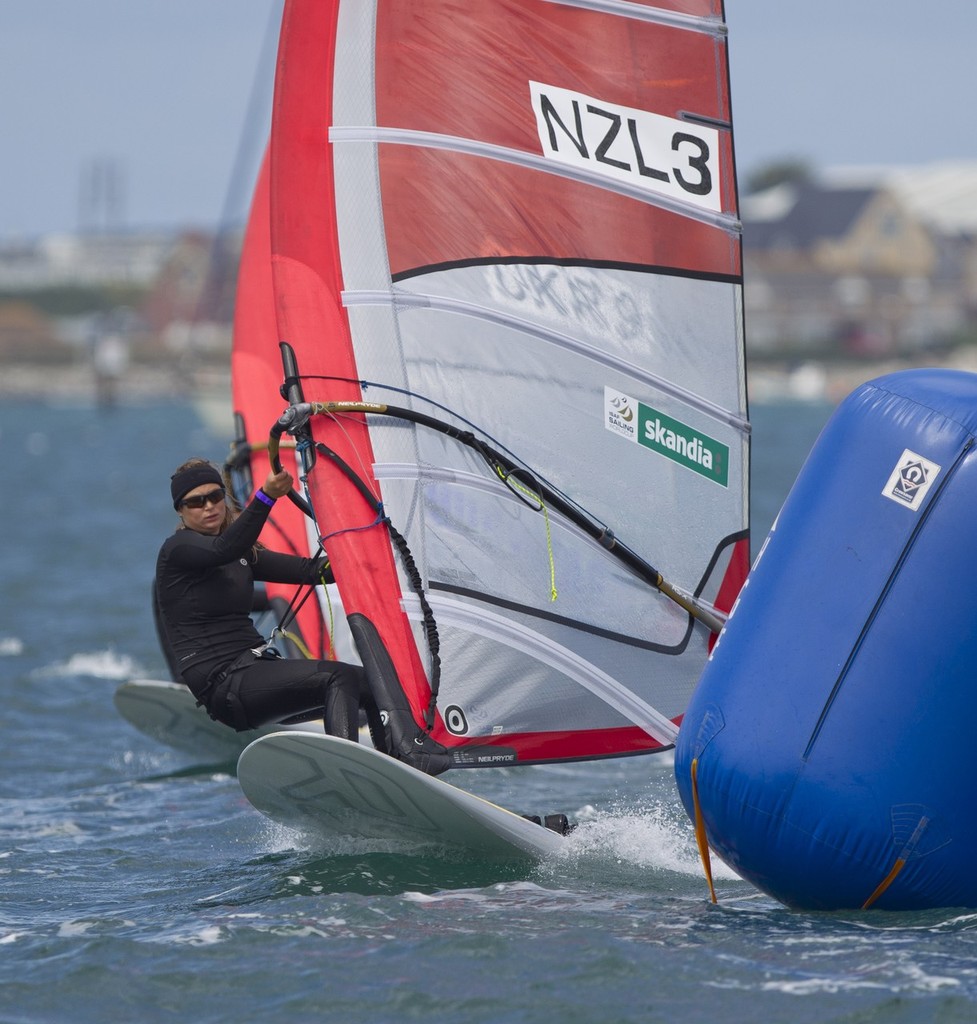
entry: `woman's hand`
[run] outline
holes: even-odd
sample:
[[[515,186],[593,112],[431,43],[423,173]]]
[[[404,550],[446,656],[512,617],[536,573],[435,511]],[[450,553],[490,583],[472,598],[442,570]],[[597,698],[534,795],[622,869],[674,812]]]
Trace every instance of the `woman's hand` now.
[[[285,496],[292,488],[293,480],[291,476],[285,469],[277,473],[272,470],[268,475],[264,483],[261,488],[268,497],[275,499]]]

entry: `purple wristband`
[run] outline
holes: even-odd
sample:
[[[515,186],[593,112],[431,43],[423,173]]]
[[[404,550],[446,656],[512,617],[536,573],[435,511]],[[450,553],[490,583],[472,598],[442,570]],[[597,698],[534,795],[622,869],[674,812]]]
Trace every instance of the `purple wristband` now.
[[[255,498],[259,500],[268,506],[272,508],[276,499],[269,497],[260,487],[255,493]]]

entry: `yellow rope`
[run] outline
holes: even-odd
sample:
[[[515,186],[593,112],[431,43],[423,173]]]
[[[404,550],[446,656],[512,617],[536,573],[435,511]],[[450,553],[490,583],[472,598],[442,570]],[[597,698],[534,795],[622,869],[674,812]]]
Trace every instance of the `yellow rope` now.
[[[547,543],[547,550],[549,567],[550,585],[550,602],[556,602],[558,594],[555,582],[555,561],[553,551],[550,519],[546,507],[541,503],[542,511],[544,518]]]
[[[327,649],[324,656],[329,660],[335,660],[334,635],[335,620],[334,612],[327,585],[323,577],[324,571],[328,566],[328,562],[323,565],[323,572],[320,576],[320,580],[326,599],[326,603],[329,615],[329,620],[327,634]],[[280,636],[292,642],[304,658],[308,660],[313,660],[314,656],[302,639],[299,634],[288,631],[278,626],[272,632],[272,641],[275,636]]]
[[[496,467],[497,474],[507,486],[511,486],[538,504],[544,518],[550,581],[550,602],[556,602],[558,595],[555,579],[555,560],[553,551],[551,525],[548,510],[540,495],[534,492],[512,476],[505,475],[500,468]]]
[[[298,634],[280,628],[275,631],[275,635],[279,635],[292,642],[305,659],[311,660],[313,656]]]
[[[323,573],[320,577],[322,589],[325,596],[328,613],[327,643],[327,656],[328,660],[335,660],[335,649],[334,645],[335,629],[335,615],[328,587],[324,578],[324,566]]]

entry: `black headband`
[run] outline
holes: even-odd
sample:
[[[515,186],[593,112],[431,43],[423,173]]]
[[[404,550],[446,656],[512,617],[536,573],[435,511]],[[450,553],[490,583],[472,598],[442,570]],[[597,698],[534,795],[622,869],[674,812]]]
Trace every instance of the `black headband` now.
[[[179,510],[181,500],[190,491],[203,484],[212,483],[223,488],[224,482],[219,472],[212,466],[206,463],[202,463],[180,470],[171,476],[171,494],[174,509]]]

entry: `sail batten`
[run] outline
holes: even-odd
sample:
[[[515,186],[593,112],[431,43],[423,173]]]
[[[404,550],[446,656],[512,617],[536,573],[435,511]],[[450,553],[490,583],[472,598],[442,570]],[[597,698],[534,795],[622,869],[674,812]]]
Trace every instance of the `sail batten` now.
[[[570,352],[574,352],[605,368],[626,374],[652,388],[706,414],[716,420],[732,426],[745,435],[750,431],[749,420],[738,412],[723,407],[635,364],[615,358],[610,354],[569,335],[547,330],[537,325],[514,316],[460,301],[442,298],[432,294],[412,295],[392,290],[388,292],[343,292],[344,306],[388,306],[407,309],[412,307],[444,311],[510,328]],[[371,382],[371,387],[384,388],[383,383]]]
[[[633,647],[655,652],[674,655],[681,654],[689,640],[690,632],[688,627],[675,644],[668,645],[648,641],[594,625],[582,619],[552,613],[539,608],[502,599],[467,588],[454,586],[438,580],[429,580],[428,585],[432,592],[440,592],[471,600],[474,606],[481,607],[490,606],[517,612],[530,618],[544,620]],[[435,601],[433,607],[445,607]],[[688,619],[688,626],[692,626],[692,620]],[[469,621],[476,621],[474,614]]]
[[[552,666],[629,720],[663,745],[673,743],[678,730],[671,720],[574,652],[558,644],[545,641],[538,632],[521,627],[511,619],[498,615],[483,607],[476,609],[463,603],[440,599],[434,606],[442,623],[447,626],[460,626],[471,634],[485,637],[527,654],[537,660]],[[405,607],[417,617],[416,602],[405,599]]]
[[[714,15],[692,15],[637,3],[626,0],[543,0],[546,2],[568,7],[577,7],[598,12],[702,33],[717,37],[724,37],[728,30],[723,19]]]
[[[626,182],[612,179],[603,174],[567,164],[554,164],[551,160],[518,150],[488,144],[472,139],[411,130],[370,126],[332,126],[329,131],[329,140],[334,143],[349,142],[388,143],[437,150],[445,150],[512,164],[530,170],[560,176],[579,183],[603,188],[657,207],[684,218],[722,229],[732,235],[741,235],[743,226],[737,217],[705,209],[692,203],[669,197]]]

